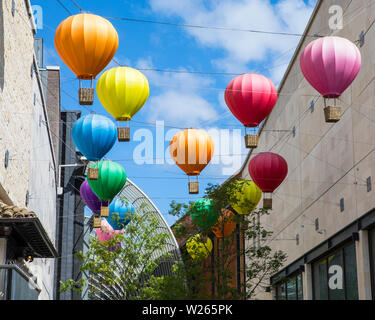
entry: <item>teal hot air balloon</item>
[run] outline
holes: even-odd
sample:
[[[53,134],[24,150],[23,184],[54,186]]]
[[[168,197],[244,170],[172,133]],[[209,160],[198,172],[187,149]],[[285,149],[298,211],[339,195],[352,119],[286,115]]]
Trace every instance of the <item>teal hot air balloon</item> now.
[[[109,216],[110,217],[106,218],[108,222],[112,227],[115,230],[121,230],[128,224],[129,224],[135,212],[135,208],[132,205],[122,201],[122,200],[117,198],[112,201],[112,202],[109,207]]]
[[[101,201],[111,201],[123,188],[126,182],[127,178],[124,168],[120,165],[112,161],[108,160],[104,160],[94,164],[93,167],[94,169],[98,169],[98,180],[87,180],[92,190]],[[109,217],[109,210],[108,206],[101,206],[101,217]]]
[[[112,149],[117,139],[117,130],[115,124],[108,118],[104,116],[96,114],[89,114],[77,120],[74,124],[72,130],[72,134],[73,140],[79,151],[90,161],[99,161]],[[92,169],[90,167],[88,174],[89,180],[96,180],[98,177],[98,170]]]

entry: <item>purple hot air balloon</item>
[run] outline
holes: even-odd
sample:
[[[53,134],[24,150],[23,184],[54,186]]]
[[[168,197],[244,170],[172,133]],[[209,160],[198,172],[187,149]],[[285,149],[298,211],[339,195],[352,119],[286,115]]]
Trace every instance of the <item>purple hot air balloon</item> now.
[[[106,201],[100,201],[96,195],[92,190],[87,181],[86,179],[81,185],[80,189],[80,193],[81,197],[87,206],[95,213],[100,213],[102,205],[103,206],[108,206],[110,202]]]
[[[301,69],[307,81],[325,98],[338,98],[350,85],[359,73],[361,66],[361,55],[359,50],[355,44],[344,38],[332,36],[328,36],[317,39],[310,43],[305,49],[301,55],[300,60]]]

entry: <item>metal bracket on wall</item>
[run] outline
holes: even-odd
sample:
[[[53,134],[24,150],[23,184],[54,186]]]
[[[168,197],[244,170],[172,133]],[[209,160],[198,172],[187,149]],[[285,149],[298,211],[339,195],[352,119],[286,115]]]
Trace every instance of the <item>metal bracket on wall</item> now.
[[[58,195],[62,195],[64,191],[64,189],[61,185],[61,169],[64,168],[79,167],[83,167],[86,165],[84,164],[77,163],[75,164],[59,165],[58,179],[57,194]]]

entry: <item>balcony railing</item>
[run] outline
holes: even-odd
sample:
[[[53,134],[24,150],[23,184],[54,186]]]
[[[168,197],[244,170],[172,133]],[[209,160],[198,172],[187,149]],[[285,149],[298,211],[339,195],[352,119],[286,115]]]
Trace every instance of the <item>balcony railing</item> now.
[[[41,290],[29,276],[21,269],[16,265],[0,265],[0,300],[38,300],[38,297]]]

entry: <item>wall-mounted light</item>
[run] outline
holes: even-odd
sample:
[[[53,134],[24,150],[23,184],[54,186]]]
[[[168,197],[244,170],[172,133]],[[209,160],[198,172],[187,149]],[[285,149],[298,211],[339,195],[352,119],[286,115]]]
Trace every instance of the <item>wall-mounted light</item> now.
[[[30,263],[34,261],[34,260],[33,256],[29,255],[24,258],[25,261]]]
[[[366,181],[367,187],[367,192],[370,192],[372,189],[372,181],[371,176],[369,176]]]
[[[310,106],[310,112],[313,113],[314,112],[315,102],[313,101],[311,101]]]
[[[5,168],[8,168],[9,164],[9,152],[10,151],[6,150],[5,155],[4,164]]]
[[[16,7],[15,0],[12,0],[12,4],[11,11],[13,18],[15,15]]]
[[[344,202],[344,198],[341,198],[340,201],[340,210],[342,213],[345,209]]]

